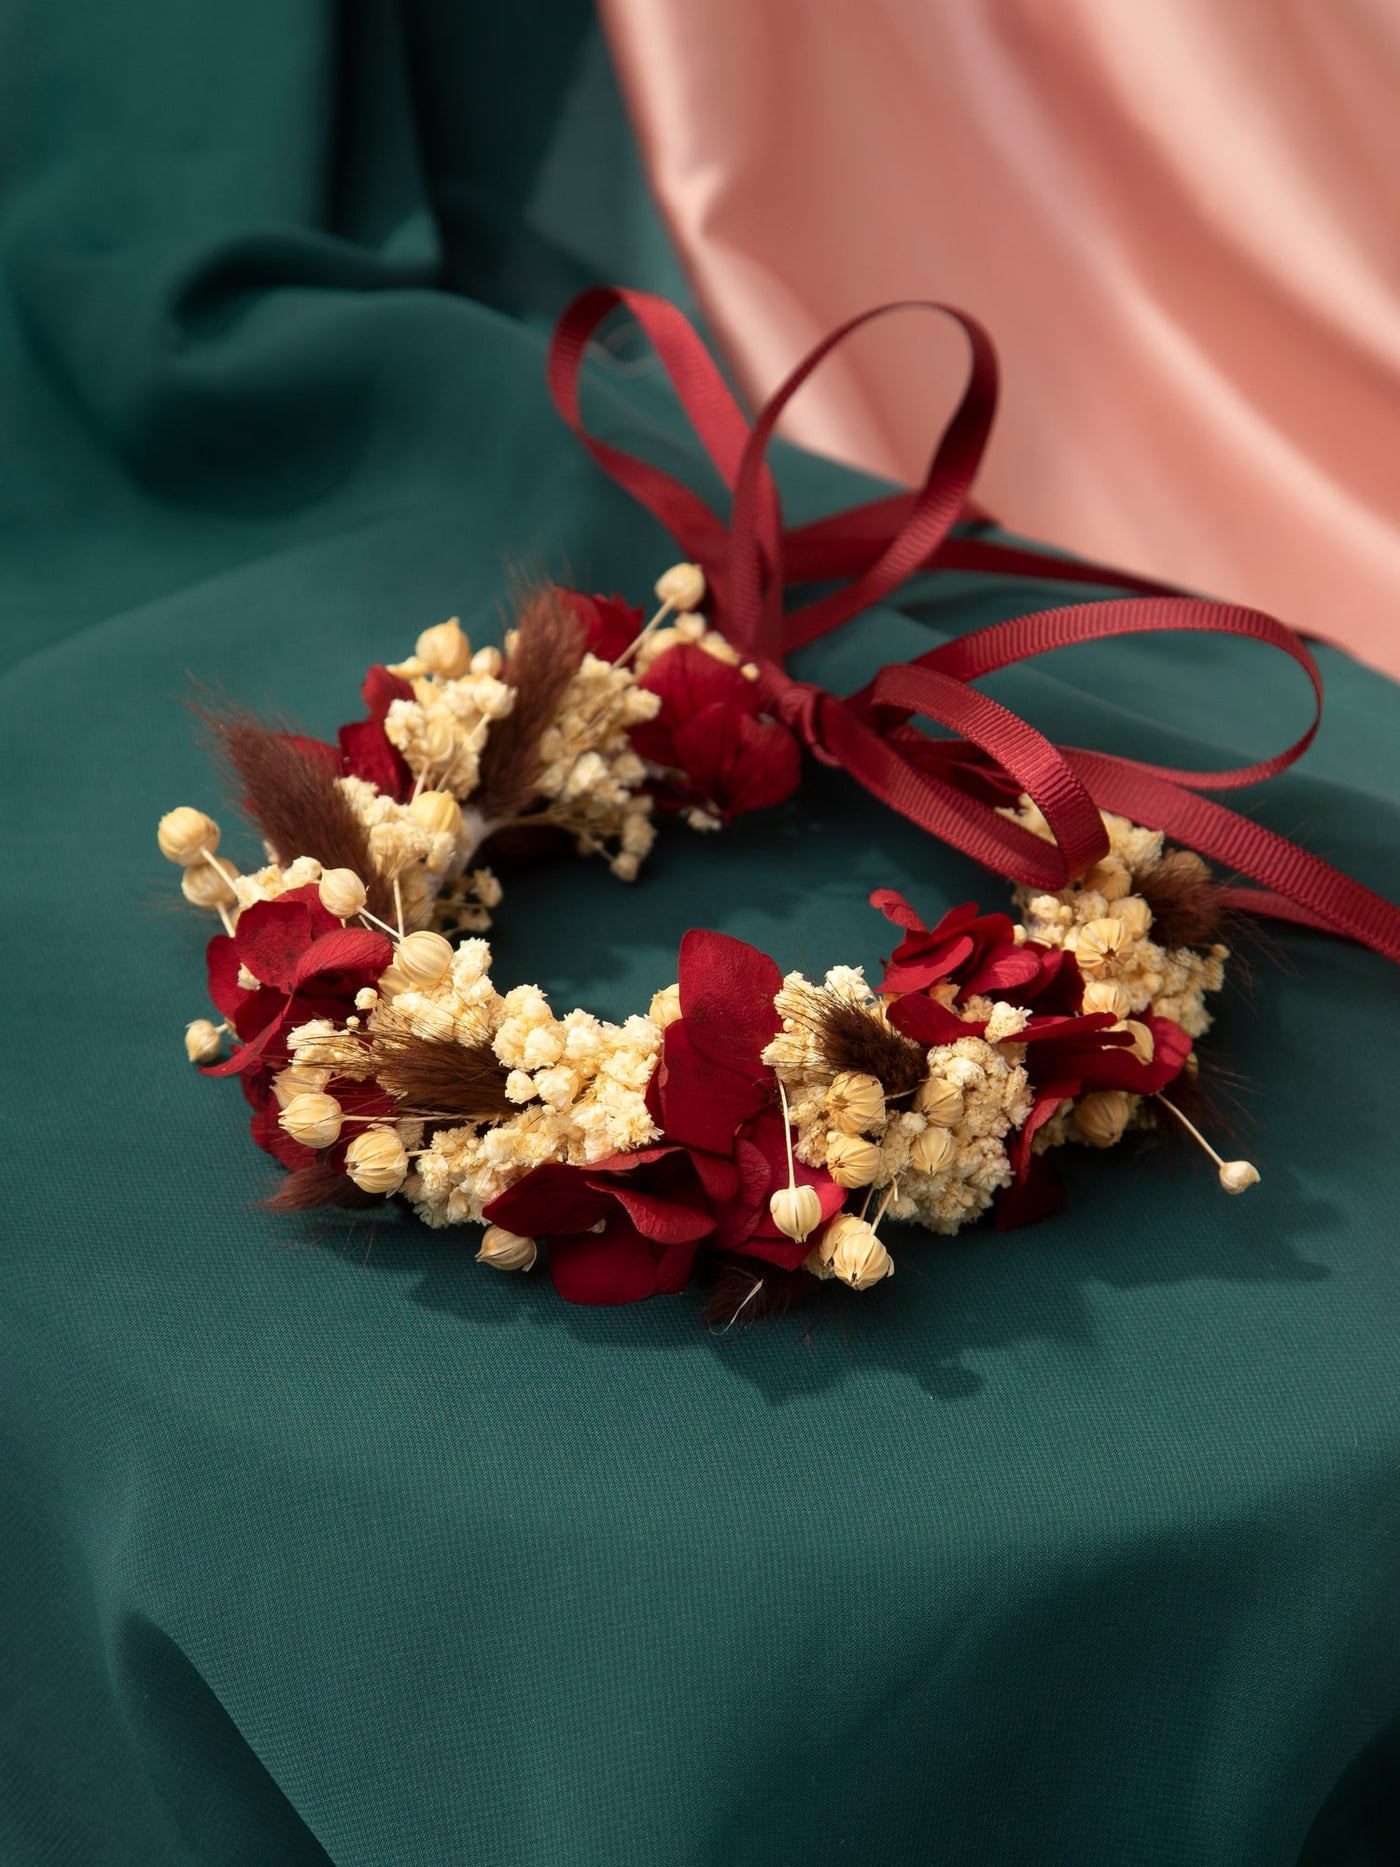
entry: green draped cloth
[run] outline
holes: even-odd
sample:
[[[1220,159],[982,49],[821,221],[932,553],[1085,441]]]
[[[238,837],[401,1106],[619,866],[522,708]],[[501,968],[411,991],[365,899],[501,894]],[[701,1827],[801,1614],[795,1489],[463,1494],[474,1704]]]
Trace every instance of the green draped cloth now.
[[[0,722],[6,940],[0,1392],[0,1858],[6,1866],[809,1867],[814,1863],[1235,1867],[1400,1861],[1400,1279],[1395,1132],[1400,991],[1382,960],[1319,935],[1279,932],[1234,971],[1209,1051],[1238,1076],[1263,1184],[1227,1201],[1204,1164],[1122,1149],[1072,1160],[1069,1207],[1039,1228],[945,1240],[894,1230],[895,1280],[764,1328],[709,1334],[694,1294],[599,1312],[472,1263],[473,1235],[260,1212],[275,1170],[250,1142],[240,1093],[186,1066],[181,1026],[205,1013],[202,916],[184,906],[152,833],[162,810],[217,798],[182,699],[191,675],[324,733],[355,713],[359,674],[453,612],[487,640],[519,567],[642,598],[675,547],[591,465],[546,402],[542,361],[550,319],[590,279],[675,287],[588,9],[388,0],[12,0],[0,24]],[[879,808],[839,773],[813,767],[798,801],[706,839],[671,830],[631,891],[585,861],[506,874],[496,973],[613,1017],[645,1006],[690,925],[719,926],[808,971],[889,951],[868,891],[894,885],[932,916],[969,896],[1001,906],[1003,885]],[[1303,684],[1282,658],[1204,638],[1160,637],[1082,647],[996,678],[989,688],[1056,738],[1193,766],[1239,765],[1287,743],[1306,718]],[[1400,895],[1400,695],[1380,677],[1324,650],[1330,709],[1315,751],[1247,807],[1393,896]],[[940,574],[800,658],[795,671],[847,691],[882,664],[1074,589]],[[653,364],[626,345],[590,367],[594,425],[708,487]],[[851,500],[853,477],[790,453],[779,468],[796,519]]]

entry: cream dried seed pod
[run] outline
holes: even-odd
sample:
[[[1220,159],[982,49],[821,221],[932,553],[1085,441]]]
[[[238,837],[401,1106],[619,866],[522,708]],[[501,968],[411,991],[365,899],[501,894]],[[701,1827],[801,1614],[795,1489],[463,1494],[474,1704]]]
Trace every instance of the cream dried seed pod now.
[[[501,674],[504,663],[504,658],[499,648],[493,645],[486,645],[473,654],[470,665],[471,675],[498,678]]]
[[[190,1062],[203,1065],[215,1061],[221,1053],[224,1027],[215,1025],[209,1019],[200,1019],[187,1023],[184,1042],[186,1053]]]
[[[199,861],[206,852],[212,855],[217,849],[220,838],[219,826],[214,820],[194,807],[182,806],[167,813],[161,818],[158,827],[158,843],[162,854],[169,860],[183,867]]]
[[[325,1090],[334,1072],[329,1067],[294,1064],[273,1077],[271,1086],[279,1107],[285,1109],[292,1100],[303,1094],[318,1094]]]
[[[1146,900],[1137,895],[1131,895],[1114,902],[1114,915],[1122,925],[1129,940],[1137,941],[1146,938],[1151,928],[1153,918]]]
[[[516,1234],[496,1225],[490,1225],[485,1232],[475,1259],[501,1271],[526,1272],[533,1268],[538,1256],[537,1242],[532,1237]]]
[[[893,1260],[870,1223],[849,1214],[842,1214],[832,1221],[823,1240],[824,1252],[832,1275],[860,1292],[894,1274]]]
[[[670,567],[655,583],[655,593],[658,600],[679,611],[693,611],[703,602],[706,591],[704,572],[698,564],[683,562]]]
[[[335,1143],[339,1138],[343,1117],[342,1107],[336,1098],[323,1092],[307,1092],[295,1096],[283,1107],[279,1117],[279,1125],[296,1141],[308,1147],[322,1149]]]
[[[469,641],[461,628],[459,620],[454,617],[443,623],[424,630],[417,639],[415,651],[418,660],[428,672],[450,680],[467,674],[473,657]]]
[[[803,1242],[821,1222],[822,1216],[820,1199],[816,1189],[809,1185],[794,1185],[777,1190],[770,1198],[769,1207],[772,1219],[782,1233],[796,1242]]]
[[[327,912],[344,921],[354,918],[364,909],[367,899],[367,890],[361,878],[350,868],[337,868],[323,872],[318,887],[320,902]]]
[[[399,941],[393,965],[413,989],[422,989],[435,984],[442,978],[452,964],[453,950],[450,944],[442,935],[420,930]]]
[[[941,1171],[953,1158],[956,1152],[956,1145],[952,1136],[946,1127],[930,1125],[914,1138],[910,1148],[910,1159],[913,1166],[920,1172],[931,1174]]]
[[[826,1157],[827,1169],[837,1184],[845,1188],[869,1185],[879,1170],[881,1162],[880,1149],[871,1142],[858,1136],[838,1133],[832,1136],[827,1146]]]
[[[1109,969],[1116,955],[1125,942],[1126,932],[1123,921],[1115,917],[1105,917],[1089,921],[1079,928],[1075,950],[1077,962],[1082,973],[1092,977]]]
[[[1123,1027],[1132,1037],[1132,1052],[1137,1059],[1144,1064],[1151,1064],[1155,1054],[1155,1041],[1151,1028],[1137,1020],[1128,1020]]]
[[[222,869],[202,861],[185,869],[181,881],[181,892],[190,903],[200,908],[215,911],[221,907],[228,908],[236,902],[237,897],[229,877]]]
[[[1081,1004],[1083,1013],[1107,1013],[1119,1020],[1125,1019],[1131,1008],[1131,1000],[1126,988],[1116,981],[1101,979],[1087,981],[1084,987]]]
[[[425,790],[412,799],[408,807],[410,816],[425,829],[434,834],[449,835],[455,839],[462,829],[462,811],[457,799],[449,793],[438,790]]]
[[[386,1129],[369,1129],[352,1141],[346,1152],[345,1160],[347,1172],[352,1181],[364,1191],[387,1196],[397,1191],[407,1173],[408,1161],[406,1150],[396,1134]]]
[[[954,1127],[962,1120],[964,1112],[964,1096],[957,1086],[941,1078],[931,1077],[922,1084],[915,1095],[914,1106],[931,1123],[946,1127]]]
[[[1228,1194],[1237,1195],[1258,1183],[1261,1177],[1256,1167],[1247,1160],[1236,1160],[1220,1164],[1218,1176],[1221,1186]]]
[[[653,994],[649,1008],[649,1017],[659,1028],[664,1029],[682,1016],[679,988],[679,984],[673,984]]]
[[[884,1124],[886,1111],[883,1087],[877,1078],[867,1073],[844,1071],[834,1077],[827,1094],[827,1107],[832,1124],[844,1134],[860,1134]]]
[[[1116,1144],[1121,1137],[1133,1112],[1134,1098],[1126,1092],[1118,1090],[1088,1092],[1074,1103],[1072,1117],[1075,1128],[1083,1139],[1094,1146],[1106,1147]]]

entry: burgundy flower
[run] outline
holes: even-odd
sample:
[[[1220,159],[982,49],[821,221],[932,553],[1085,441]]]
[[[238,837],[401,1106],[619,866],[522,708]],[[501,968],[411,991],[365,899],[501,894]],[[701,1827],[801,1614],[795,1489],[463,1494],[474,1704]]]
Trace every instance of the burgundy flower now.
[[[700,808],[726,822],[736,815],[784,802],[797,789],[801,774],[800,747],[792,732],[780,721],[758,718],[761,704],[756,683],[745,678],[738,668],[687,642],[659,654],[640,684],[663,699],[657,718],[634,727],[631,740],[638,753],[668,774],[658,791],[658,802],[667,809]]]
[[[383,728],[392,701],[414,698],[411,685],[379,664],[369,669],[360,691],[369,711],[369,718],[340,727],[337,746],[301,735],[288,735],[304,753],[318,758],[339,776],[352,776],[373,784],[380,792],[404,803],[412,795],[413,774]]]
[[[206,1074],[221,1076],[282,1068],[287,1063],[286,1032],[317,1017],[342,1022],[359,990],[374,984],[393,958],[388,937],[368,929],[345,927],[321,906],[317,886],[311,883],[270,901],[255,904],[241,913],[233,935],[216,935],[207,948],[210,997],[244,1042],[230,1057],[203,1070]],[[239,984],[241,969],[252,975],[256,985]]]
[[[691,931],[682,942],[679,971],[682,1017],[669,1026],[649,1099],[664,1138],[651,1148],[619,1155],[590,1168],[549,1163],[535,1169],[486,1208],[487,1220],[528,1235],[549,1237],[549,1262],[555,1285],[567,1300],[589,1304],[619,1303],[684,1288],[700,1246],[798,1268],[811,1246],[788,1239],[774,1224],[768,1207],[772,1193],[788,1183],[786,1137],[770,1071],[760,1053],[781,1026],[773,1001],[782,981],[777,966],[758,950],[720,933]],[[817,1189],[823,1222],[841,1208],[845,1195],[827,1173],[796,1162],[797,1183]]]
[[[619,597],[588,596],[578,591],[566,590],[563,593],[584,629],[587,650],[601,659],[613,663],[627,649],[644,627],[645,617],[642,610],[627,604]]]
[[[905,931],[905,938],[885,965],[880,991],[888,993],[922,992],[945,981],[957,983],[957,995],[979,994],[1020,1004],[1029,1003],[1062,979],[1067,955],[1029,940],[1017,944],[1014,924],[1006,914],[979,915],[975,903],[965,903],[949,911],[934,927],[929,929],[903,896],[894,890],[882,889],[871,894],[871,903]]]
[[[1063,1187],[1047,1157],[1033,1150],[1034,1135],[1065,1101],[1095,1090],[1121,1090],[1139,1096],[1151,1096],[1165,1089],[1181,1072],[1192,1049],[1192,1040],[1176,1022],[1146,1013],[1139,1020],[1153,1035],[1153,1057],[1145,1064],[1133,1053],[1131,1032],[1114,1029],[1112,1014],[1034,1018],[1015,1041],[1027,1044],[1026,1065],[1035,1097],[1029,1118],[1008,1144],[1008,1155],[1016,1177],[997,1202],[997,1224],[1003,1230],[1049,1215],[1063,1203]]]

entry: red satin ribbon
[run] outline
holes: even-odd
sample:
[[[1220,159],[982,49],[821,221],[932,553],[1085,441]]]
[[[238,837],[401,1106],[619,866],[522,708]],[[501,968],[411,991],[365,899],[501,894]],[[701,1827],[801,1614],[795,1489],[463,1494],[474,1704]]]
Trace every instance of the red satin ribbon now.
[[[996,409],[997,365],[991,340],[976,320],[949,306],[918,300],[882,306],[845,322],[811,352],[769,398],[750,427],[697,334],[676,307],[650,294],[601,286],[579,296],[561,316],[548,355],[548,383],[557,409],[599,464],[669,529],[685,556],[705,569],[714,622],[759,669],[764,707],[789,725],[816,756],[844,768],[878,799],[1011,881],[1053,891],[1090,867],[1108,850],[1100,809],[1131,817],[1259,885],[1229,888],[1234,906],[1342,934],[1400,963],[1400,909],[1283,837],[1196,793],[1260,783],[1295,763],[1315,737],[1323,705],[1321,676],[1304,638],[1263,612],[1197,598],[1112,568],[950,532],[976,511],[968,499]],[[1166,630],[1206,631],[1254,640],[1288,655],[1306,672],[1316,701],[1312,723],[1290,747],[1251,766],[1216,772],[1185,771],[1055,744],[970,684],[983,675],[1074,642]],[[905,309],[931,310],[956,321],[969,339],[971,362],[966,391],[934,451],[922,486],[784,532],[777,490],[765,460],[769,441],[787,403],[834,348],[872,320]],[[885,598],[921,567],[972,569],[1135,591],[1137,595],[1031,613],[952,640],[909,663],[889,664],[860,692],[843,698],[787,675],[783,658]],[[699,439],[733,497],[730,528],[682,481],[587,432],[579,406],[580,373],[589,338],[617,307],[628,310],[648,336]],[[1038,804],[1056,839],[1053,846],[1005,819],[969,774],[989,763]],[[787,578],[800,582],[850,579],[834,591],[790,612],[783,609]],[[915,714],[949,729],[956,740],[931,739],[908,724]]]

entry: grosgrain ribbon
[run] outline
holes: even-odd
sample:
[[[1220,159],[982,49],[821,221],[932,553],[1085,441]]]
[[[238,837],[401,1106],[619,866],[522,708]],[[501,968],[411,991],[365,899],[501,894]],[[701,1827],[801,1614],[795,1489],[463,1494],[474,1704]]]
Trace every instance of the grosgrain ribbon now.
[[[1287,769],[1312,743],[1322,714],[1322,677],[1305,639],[1263,611],[1196,598],[1118,569],[951,533],[955,523],[976,514],[968,499],[996,411],[997,367],[992,340],[975,319],[951,306],[916,299],[877,307],[840,325],[799,363],[748,424],[695,329],[678,309],[652,294],[601,286],[581,294],[559,319],[548,354],[548,382],[555,406],[601,467],[668,528],[683,553],[705,571],[714,623],[760,671],[762,701],[818,758],[841,767],[889,806],[1005,878],[1054,891],[1098,861],[1108,848],[1099,810],[1121,813],[1253,881],[1227,890],[1231,906],[1341,934],[1400,963],[1400,909],[1326,862],[1229,808],[1196,794],[1257,784]],[[1168,630],[1205,631],[1251,639],[1288,655],[1307,673],[1315,702],[1312,723],[1291,747],[1251,766],[1218,772],[1185,771],[1056,744],[971,684],[981,676],[1072,643]],[[956,321],[969,341],[971,364],[966,388],[916,490],[866,503],[788,532],[765,454],[785,406],[829,354],[858,328],[903,309],[933,311]],[[842,697],[788,675],[783,658],[882,600],[917,570],[939,566],[1105,586],[1138,594],[1027,614],[953,640],[908,663],[889,664],[860,692]],[[581,416],[580,377],[589,340],[607,317],[621,307],[646,333],[704,449],[732,495],[730,526],[675,476],[590,434]],[[1052,845],[1008,820],[970,773],[991,767],[1037,803],[1056,839]],[[850,580],[805,606],[784,610],[788,582]],[[933,740],[909,724],[916,714],[957,736]]]

